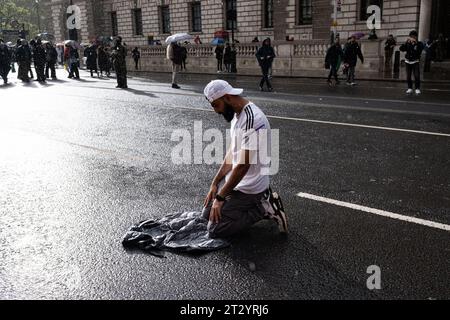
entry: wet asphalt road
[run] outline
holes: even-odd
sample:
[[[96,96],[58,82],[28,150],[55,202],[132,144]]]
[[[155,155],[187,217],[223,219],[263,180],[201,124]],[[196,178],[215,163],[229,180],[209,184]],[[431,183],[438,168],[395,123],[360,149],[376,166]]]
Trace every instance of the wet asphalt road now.
[[[0,88],[0,299],[431,299],[450,299],[450,231],[394,219],[296,196],[301,192],[443,224],[450,226],[450,86],[446,84],[425,84],[422,97],[404,97],[404,84],[384,82],[361,82],[357,88],[323,86],[323,80],[274,79],[275,93],[262,93],[254,90],[257,79],[250,77],[230,78],[231,82],[245,88],[247,96],[265,111],[274,129],[279,129],[280,155],[279,172],[271,181],[281,195],[289,218],[290,235],[286,238],[280,235],[273,223],[264,220],[236,240],[231,248],[195,257],[169,253],[165,259],[137,252],[128,252],[121,246],[121,238],[131,225],[141,220],[177,211],[198,210],[219,165],[174,165],[171,160],[172,149],[178,144],[170,139],[174,130],[186,129],[193,134],[194,121],[202,121],[203,129],[217,128],[224,133],[228,123],[212,112],[201,92],[204,85],[216,76],[183,76],[180,90],[170,89],[167,74],[153,74],[150,79],[134,78],[129,80],[130,90],[115,89],[114,79],[92,79],[83,71],[81,81],[68,81],[59,69],[60,81],[50,81],[45,86],[35,83],[25,86],[12,77],[10,86]],[[372,265],[380,266],[382,289],[371,291],[366,288],[367,268]],[[254,262],[256,271],[249,267]]]

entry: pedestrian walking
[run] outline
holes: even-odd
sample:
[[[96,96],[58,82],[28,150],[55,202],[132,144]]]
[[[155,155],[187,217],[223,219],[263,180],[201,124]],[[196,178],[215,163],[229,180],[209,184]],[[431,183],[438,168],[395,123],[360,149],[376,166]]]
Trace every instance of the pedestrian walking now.
[[[42,39],[38,39],[35,43],[33,54],[33,56],[34,64],[37,76],[37,81],[41,83],[45,83],[46,81],[45,73],[46,57],[46,52],[41,40]]]
[[[51,43],[47,43],[45,47],[46,49],[46,59],[45,76],[47,79],[51,77],[53,80],[57,80],[56,73],[56,66],[58,58],[58,54],[56,49]]]
[[[270,124],[265,115],[258,106],[242,97],[243,90],[232,87],[228,82],[221,80],[213,80],[205,87],[204,94],[216,113],[223,115],[226,121],[231,123],[231,145],[219,170],[212,181],[209,191],[204,201],[203,218],[209,219],[208,231],[211,238],[223,238],[227,239],[247,229],[255,223],[265,218],[272,219],[278,223],[279,229],[283,234],[287,232],[287,220],[281,200],[278,194],[272,192],[270,187],[269,164],[263,151],[271,149],[271,129]],[[223,180],[225,184],[218,188]]]
[[[424,46],[422,42],[418,41],[418,32],[414,30],[409,33],[409,36],[406,42],[400,46],[400,51],[406,52],[405,56],[405,60],[407,75],[407,80],[408,88],[406,92],[408,94],[413,94],[413,89],[412,74],[414,74],[415,84],[415,94],[417,95],[421,94],[420,85],[421,87],[420,72],[420,59]]]
[[[180,70],[182,62],[182,50],[180,46],[175,42],[173,42],[167,46],[166,58],[172,62],[172,88],[179,89],[181,89],[180,88],[177,83],[177,74]]]
[[[335,81],[335,85],[337,85],[341,82],[338,79],[338,69],[341,62],[343,58],[344,54],[340,43],[339,38],[336,38],[334,45],[331,46],[326,53],[325,62],[326,69],[330,69],[330,71],[328,77],[327,83],[331,86],[332,84],[331,78],[334,77]]]
[[[141,57],[140,51],[139,51],[138,47],[135,47],[132,51],[132,57],[135,63],[135,69],[138,70],[139,68],[139,61]]]
[[[223,72],[223,58],[224,48],[222,45],[218,45],[215,50],[215,54],[217,62],[217,73]]]
[[[88,48],[86,48],[84,52],[84,56],[86,57],[86,64],[87,68],[90,72],[91,77],[94,77],[94,71],[97,75],[98,78],[99,76],[97,62],[98,57],[97,52],[97,48],[95,44],[91,44]]]
[[[258,50],[256,54],[257,59],[262,71],[262,78],[259,85],[260,90],[262,91],[264,90],[264,86],[265,82],[269,91],[273,91],[273,88],[270,82],[269,77],[269,70],[272,66],[273,61],[275,57],[275,52],[272,46],[271,47],[271,42],[270,38],[266,38],[263,42],[262,46]]]
[[[67,46],[67,62],[69,74],[68,78],[71,78],[80,79],[78,65],[79,67],[79,55],[78,51],[75,47],[75,43],[69,43]]]
[[[356,40],[355,36],[348,37],[348,41],[344,49],[344,63],[347,70],[347,84],[352,86],[356,85],[355,80],[355,71],[358,57],[363,64],[364,62],[364,58],[361,51],[360,47]]]
[[[392,34],[390,35],[389,35],[385,42],[384,48],[385,54],[385,67],[388,69],[392,68],[392,58],[394,51],[394,49],[397,43]]]
[[[10,71],[11,67],[11,55],[10,51],[8,47],[5,43],[3,39],[0,39],[0,77],[2,78],[5,85],[8,83],[8,75]]]
[[[127,51],[125,47],[122,43],[122,38],[118,36],[112,49],[111,57],[112,57],[117,79],[117,84],[116,88],[120,88],[124,89],[128,88],[127,83],[127,74],[126,61]]]

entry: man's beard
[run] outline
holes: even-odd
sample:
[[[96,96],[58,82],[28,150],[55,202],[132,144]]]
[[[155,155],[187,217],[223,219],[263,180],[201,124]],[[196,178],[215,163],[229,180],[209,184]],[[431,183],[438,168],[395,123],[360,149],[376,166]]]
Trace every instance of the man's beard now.
[[[225,105],[225,110],[222,114],[223,116],[227,122],[231,122],[233,120],[235,113],[235,112],[231,106],[232,105],[226,104]]]

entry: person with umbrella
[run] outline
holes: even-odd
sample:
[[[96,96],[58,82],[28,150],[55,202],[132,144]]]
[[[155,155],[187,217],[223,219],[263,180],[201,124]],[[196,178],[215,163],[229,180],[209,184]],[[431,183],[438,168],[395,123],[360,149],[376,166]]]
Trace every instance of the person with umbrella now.
[[[68,66],[69,75],[68,78],[71,78],[80,79],[78,66],[79,62],[79,54],[74,41],[73,41],[66,42],[65,58]]]
[[[122,43],[122,38],[118,36],[112,49],[111,57],[112,57],[117,79],[117,84],[116,88],[126,89],[128,88],[127,83],[127,74],[126,61],[127,51],[125,47]]]
[[[181,88],[178,86],[176,78],[182,64],[183,58],[183,54],[181,46],[176,42],[173,42],[167,46],[167,54],[166,58],[172,62],[172,88],[179,89]]]

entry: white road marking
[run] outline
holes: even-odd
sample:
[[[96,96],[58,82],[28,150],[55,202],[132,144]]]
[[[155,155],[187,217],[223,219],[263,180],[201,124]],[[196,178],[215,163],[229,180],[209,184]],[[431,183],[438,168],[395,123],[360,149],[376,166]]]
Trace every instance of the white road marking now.
[[[332,199],[323,197],[301,192],[296,195],[299,197],[304,198],[312,200],[331,204],[352,209],[369,213],[398,220],[421,225],[450,232],[450,225],[440,223],[431,221],[408,216],[398,214],[386,211],[363,206],[355,204]]]
[[[297,121],[317,123],[326,124],[346,126],[355,127],[367,128],[380,130],[393,131],[413,133],[439,136],[450,137],[450,134],[434,132],[415,130],[403,129],[387,127],[375,126],[357,124],[337,122],[326,121],[309,119],[297,118],[277,116],[273,116],[267,115],[268,118]]]

